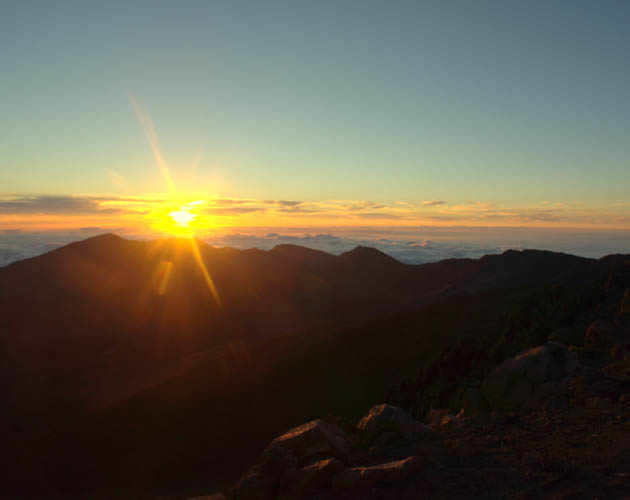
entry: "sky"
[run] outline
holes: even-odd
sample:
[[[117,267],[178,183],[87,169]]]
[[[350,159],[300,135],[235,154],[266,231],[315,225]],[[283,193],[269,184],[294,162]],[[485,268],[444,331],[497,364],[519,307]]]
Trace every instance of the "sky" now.
[[[3,1],[0,5],[0,229],[3,233],[102,229],[138,234],[170,233],[231,234],[232,228],[347,228],[480,227],[579,228],[587,230],[630,230],[630,136],[630,1],[467,1],[177,1]]]

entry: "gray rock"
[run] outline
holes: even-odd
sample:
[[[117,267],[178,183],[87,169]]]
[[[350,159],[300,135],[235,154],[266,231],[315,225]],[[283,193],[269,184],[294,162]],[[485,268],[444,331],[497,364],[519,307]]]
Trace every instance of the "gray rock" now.
[[[433,408],[429,412],[425,420],[426,424],[435,429],[439,428],[447,422],[457,417],[451,413],[449,409],[444,408],[438,409]]]
[[[370,486],[377,483],[386,483],[405,480],[411,472],[418,467],[418,462],[416,458],[412,456],[405,459],[367,467],[356,467],[348,468],[333,477],[333,488],[340,490],[351,490],[356,491]]]
[[[292,429],[275,439],[270,443],[269,447],[280,447],[288,449],[294,454],[300,464],[313,457],[320,456],[333,456],[345,461],[347,458],[349,450],[343,431],[334,425],[330,424],[318,419],[299,426]]]
[[[549,342],[544,345],[521,352],[513,358],[509,358],[491,371],[482,384],[482,392],[485,400],[493,411],[504,412],[520,411],[527,412],[539,407],[546,399],[552,396],[566,393],[568,389],[568,383],[564,379],[576,371],[580,365],[578,358],[562,344],[554,342]]]
[[[584,340],[584,346],[594,352],[602,354],[608,354],[613,346],[618,345],[624,346],[630,340],[630,336],[627,331],[614,322],[609,320],[596,320],[589,325],[586,332]]]
[[[285,448],[279,447],[268,447],[263,453],[260,461],[249,470],[239,481],[231,491],[229,496],[235,500],[275,500],[277,496],[281,483],[282,477],[290,471],[296,468],[297,460],[291,451]]]
[[[424,438],[433,438],[437,437],[437,433],[431,428],[415,419],[411,415],[401,408],[385,404],[380,404],[372,407],[362,418],[357,427],[359,431],[366,432],[372,434],[378,434],[386,432],[395,432],[408,441]]]
[[[330,488],[332,482],[333,476],[344,469],[344,463],[334,457],[328,459],[319,461],[299,469],[294,469],[290,471],[283,477],[278,500],[300,500],[310,498],[317,493]]]

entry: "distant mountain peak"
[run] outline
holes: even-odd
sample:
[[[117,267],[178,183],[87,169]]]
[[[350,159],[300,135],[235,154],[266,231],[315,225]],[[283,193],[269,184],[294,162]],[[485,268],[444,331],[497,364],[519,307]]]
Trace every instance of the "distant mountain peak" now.
[[[83,241],[122,241],[123,239],[122,237],[114,233],[104,233],[98,235],[87,238]]]
[[[366,263],[386,265],[404,265],[399,261],[392,257],[375,248],[359,245],[353,249],[340,255],[340,257],[351,260]]]
[[[333,255],[323,251],[301,246],[290,244],[280,244],[273,247],[269,252],[270,254],[285,257],[294,260],[304,262],[308,261],[311,262],[326,262],[336,259]]]

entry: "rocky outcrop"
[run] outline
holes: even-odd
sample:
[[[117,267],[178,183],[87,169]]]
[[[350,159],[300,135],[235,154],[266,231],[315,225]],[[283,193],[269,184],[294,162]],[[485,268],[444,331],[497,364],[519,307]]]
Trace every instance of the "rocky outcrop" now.
[[[437,436],[434,430],[418,421],[403,409],[398,407],[385,404],[380,404],[372,407],[362,418],[357,427],[358,430],[369,434],[373,436],[379,434],[390,432],[394,432],[407,441],[411,441],[424,438],[434,438]]]
[[[272,441],[262,454],[260,461],[251,468],[228,493],[229,498],[236,500],[303,500],[312,498],[322,491],[361,489],[377,484],[400,481],[406,479],[409,473],[417,467],[419,461],[414,455],[374,464],[378,458],[371,457],[366,465],[357,462],[356,454],[352,460],[347,436],[335,425],[319,420],[314,420],[290,430]],[[411,444],[421,442],[434,443],[438,434],[431,428],[417,421],[401,408],[384,404],[374,406],[361,420],[357,428],[359,433],[353,437],[355,446],[370,448],[372,456],[376,450],[385,450],[392,440]],[[391,439],[383,441],[383,435],[388,435]]]
[[[263,453],[259,462],[250,468],[250,469],[239,481],[234,488],[230,491],[229,496],[236,500],[271,500],[277,498],[278,492],[281,486],[283,476],[288,472],[294,470],[297,466],[297,459],[290,450],[277,446],[270,446]]]
[[[494,369],[481,385],[469,384],[471,408],[490,402],[493,412],[468,416],[464,410],[455,416],[446,410],[432,410],[428,419],[434,430],[416,420],[402,409],[387,404],[372,406],[356,427],[356,431],[345,434],[333,424],[316,420],[295,428],[272,441],[257,463],[226,496],[232,500],[349,500],[409,498],[539,498],[595,497],[616,498],[627,496],[627,451],[630,447],[630,397],[626,378],[607,375],[606,370],[614,365],[602,358],[593,358],[582,349],[585,365],[582,371],[577,356],[564,345],[548,342],[506,360]],[[588,359],[597,359],[597,366],[588,365]],[[498,402],[502,397],[508,402],[502,406]],[[523,492],[522,496],[513,496],[515,491]],[[340,426],[348,424],[339,418]],[[343,460],[334,456],[341,453]]]
[[[311,497],[319,492],[329,488],[335,475],[344,469],[344,463],[335,458],[330,458],[319,461],[301,468],[288,471],[283,478],[283,483],[279,491],[278,500],[298,500]]]
[[[321,420],[314,420],[290,430],[272,441],[268,448],[281,447],[290,450],[299,463],[303,463],[313,457],[317,456],[326,457],[333,456],[343,460],[347,460],[348,450],[348,446],[343,431],[336,426],[325,422]]]
[[[230,492],[230,497],[236,500],[269,500],[279,498],[291,499],[304,498],[319,488],[324,488],[329,485],[333,475],[344,467],[343,460],[347,460],[349,449],[343,431],[337,427],[321,420],[315,420],[294,428],[273,440],[262,454],[260,461],[247,472]],[[324,458],[314,463],[308,463],[319,458]]]
[[[387,483],[405,480],[418,462],[416,458],[412,456],[404,459],[371,466],[348,468],[338,474],[334,477],[332,485],[334,489],[341,490],[351,490],[353,491],[362,490],[377,483]]]
[[[580,363],[576,355],[565,346],[555,342],[548,342],[544,345],[524,351],[512,358],[508,359],[492,370],[483,382],[482,387],[483,396],[493,411],[504,412],[527,412],[541,405],[548,399],[566,394],[568,387],[567,377],[579,369]]]

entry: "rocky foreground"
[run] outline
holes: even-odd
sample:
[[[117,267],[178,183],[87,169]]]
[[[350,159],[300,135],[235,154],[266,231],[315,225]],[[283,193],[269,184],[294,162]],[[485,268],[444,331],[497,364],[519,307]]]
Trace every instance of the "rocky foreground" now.
[[[401,408],[385,404],[373,406],[357,424],[336,417],[308,422],[274,439],[263,452],[259,461],[227,492],[197,499],[272,500],[331,499],[506,498],[630,498],[630,331],[625,320],[596,320],[587,329],[582,348],[570,348],[557,341],[522,351],[494,368],[478,386],[470,388],[465,395],[462,409],[456,416],[445,410],[432,410],[423,424]]]

